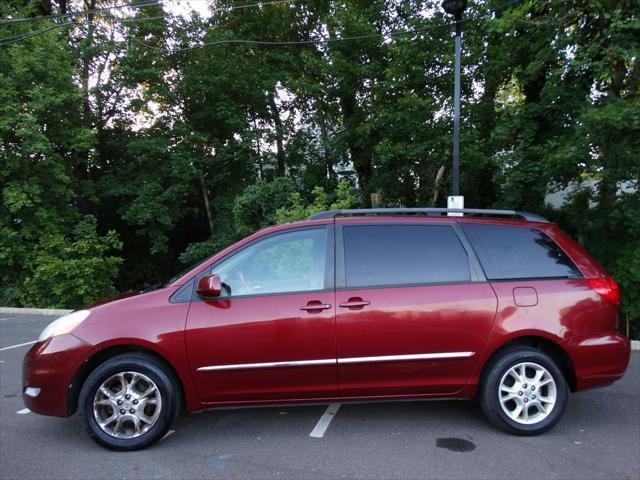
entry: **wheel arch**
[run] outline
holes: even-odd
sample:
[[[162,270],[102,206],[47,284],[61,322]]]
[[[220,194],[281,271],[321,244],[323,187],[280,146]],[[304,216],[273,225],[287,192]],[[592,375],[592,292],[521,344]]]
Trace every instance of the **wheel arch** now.
[[[545,353],[555,360],[564,375],[571,392],[576,392],[576,374],[573,362],[567,351],[558,342],[541,335],[533,334],[528,334],[513,338],[499,346],[489,355],[483,365],[480,377],[480,384],[482,384],[485,375],[493,361],[501,355],[504,351],[517,346],[526,346],[537,349]]]
[[[67,397],[67,415],[71,417],[77,410],[80,393],[88,376],[98,367],[110,359],[122,354],[131,353],[141,353],[150,356],[164,365],[179,387],[179,392],[183,401],[181,403],[184,407],[186,398],[184,385],[175,367],[162,355],[152,349],[140,345],[132,344],[121,344],[108,346],[96,352],[85,360],[75,373],[69,386]]]

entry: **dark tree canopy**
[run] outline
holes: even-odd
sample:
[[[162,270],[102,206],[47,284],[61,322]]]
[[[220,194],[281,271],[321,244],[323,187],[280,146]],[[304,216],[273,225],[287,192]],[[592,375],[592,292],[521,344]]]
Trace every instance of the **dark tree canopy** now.
[[[450,190],[453,72],[453,31],[437,0],[298,0],[274,2],[217,1],[207,15],[178,16],[171,7],[130,0],[131,7],[113,9],[114,2],[99,0],[10,0],[0,5],[0,214],[0,305],[77,307],[120,290],[137,289],[156,282],[262,226],[295,219],[330,206],[441,206]],[[638,0],[577,0],[570,2],[543,0],[479,0],[470,2],[464,20],[461,138],[461,188],[467,206],[527,209],[549,216],[593,253],[622,286],[624,319],[629,321],[636,337],[640,331],[640,25]],[[549,205],[549,193],[567,191],[563,204]]]

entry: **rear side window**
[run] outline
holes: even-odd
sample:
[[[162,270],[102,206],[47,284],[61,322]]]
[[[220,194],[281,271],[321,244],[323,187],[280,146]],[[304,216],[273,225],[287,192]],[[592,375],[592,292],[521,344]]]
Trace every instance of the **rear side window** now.
[[[470,240],[488,279],[493,280],[528,278],[564,278],[581,277],[580,272],[566,254],[544,233],[534,228],[473,224],[464,224],[462,228]]]
[[[347,288],[362,287],[469,281],[470,275],[467,255],[453,229],[449,226],[396,225],[352,225],[343,227],[346,284]]]

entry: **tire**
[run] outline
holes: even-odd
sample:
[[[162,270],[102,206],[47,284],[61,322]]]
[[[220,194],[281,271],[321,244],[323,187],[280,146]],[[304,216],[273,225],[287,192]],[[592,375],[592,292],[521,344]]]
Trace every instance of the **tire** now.
[[[102,446],[112,450],[129,451],[145,448],[162,438],[174,423],[181,409],[181,389],[175,376],[163,362],[149,355],[137,353],[128,353],[111,358],[97,367],[88,377],[82,387],[79,399],[79,415],[84,418],[87,431],[93,440]]]
[[[544,352],[530,347],[514,347],[506,350],[491,361],[486,367],[480,384],[478,400],[482,411],[489,421],[499,428],[511,434],[525,436],[537,435],[548,431],[560,420],[566,407],[569,391],[565,376],[554,360]],[[537,383],[536,379],[542,370],[546,371]],[[524,382],[521,381],[524,367]]]

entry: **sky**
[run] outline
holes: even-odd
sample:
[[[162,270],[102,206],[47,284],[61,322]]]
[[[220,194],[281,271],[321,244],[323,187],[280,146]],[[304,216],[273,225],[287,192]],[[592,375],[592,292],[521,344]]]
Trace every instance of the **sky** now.
[[[209,10],[209,6],[216,3],[212,0],[166,0],[163,4],[165,10],[172,13],[184,16],[189,16],[191,12],[195,10],[196,12],[205,17]]]

